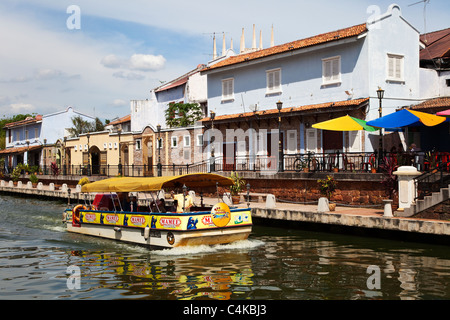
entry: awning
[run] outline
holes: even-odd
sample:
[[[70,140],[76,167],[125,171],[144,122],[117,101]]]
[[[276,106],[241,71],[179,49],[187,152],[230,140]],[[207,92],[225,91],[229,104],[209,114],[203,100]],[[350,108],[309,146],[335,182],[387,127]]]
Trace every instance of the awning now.
[[[40,145],[34,145],[36,146],[22,147],[9,148],[2,150],[0,150],[0,155],[21,154],[24,153],[27,151],[32,151],[37,150],[42,148],[42,146]]]
[[[402,109],[402,110],[395,112],[374,120],[366,122],[367,124],[374,127],[383,128],[397,128],[410,126],[414,126],[420,124],[427,126],[434,126],[446,121],[445,117],[438,116],[422,112],[411,110],[406,109]]]
[[[358,119],[347,115],[345,116],[325,121],[312,125],[313,128],[325,130],[336,131],[354,131],[365,130],[371,132],[377,131],[378,129],[367,125],[365,120]]]
[[[119,177],[102,180],[83,185],[82,192],[119,192],[158,191],[164,188],[180,188],[184,185],[190,189],[195,188],[208,187],[212,187],[216,186],[216,181],[221,187],[231,186],[234,182],[229,178],[216,174],[202,173],[190,174],[177,176],[159,177]]]

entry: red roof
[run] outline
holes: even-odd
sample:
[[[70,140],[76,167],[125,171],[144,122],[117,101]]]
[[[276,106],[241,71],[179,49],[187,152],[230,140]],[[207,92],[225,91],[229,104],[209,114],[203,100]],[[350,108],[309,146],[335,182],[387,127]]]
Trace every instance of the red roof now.
[[[348,38],[360,35],[367,31],[366,23],[339,30],[318,35],[308,38],[291,42],[250,53],[233,56],[206,68],[201,71],[207,71],[227,66],[258,59],[277,54],[300,49],[317,45],[329,42],[337,41],[341,39]]]
[[[433,32],[421,35],[420,40],[427,46],[420,51],[420,60],[429,60],[433,59],[446,57],[450,57],[450,28],[442,30]]]
[[[114,125],[123,123],[131,121],[131,114],[126,116],[125,116],[109,123],[108,125]]]
[[[412,110],[420,109],[442,108],[450,108],[450,97],[438,97],[440,98],[436,98],[428,100],[427,100],[417,105],[411,107]]]
[[[8,123],[4,125],[4,128],[12,128],[17,126],[21,126],[29,124],[35,123],[42,120],[42,116],[41,115],[37,115],[35,118],[31,117],[27,117],[26,119],[19,121]]]
[[[40,149],[43,147],[40,145],[32,145],[34,146],[24,147],[19,147],[7,148],[3,150],[0,150],[0,154],[20,154],[25,152],[35,150]]]
[[[320,109],[332,108],[349,107],[359,107],[364,103],[369,101],[369,98],[362,98],[364,99],[349,100],[334,102],[320,103],[322,104],[307,105],[295,107],[285,107],[280,110],[282,114],[286,113],[308,111],[312,111]],[[251,117],[255,116],[274,115],[278,115],[278,109],[275,109],[253,112],[242,113],[236,114],[216,116],[214,121],[227,120],[241,118]],[[210,116],[199,121],[207,122],[211,120]]]

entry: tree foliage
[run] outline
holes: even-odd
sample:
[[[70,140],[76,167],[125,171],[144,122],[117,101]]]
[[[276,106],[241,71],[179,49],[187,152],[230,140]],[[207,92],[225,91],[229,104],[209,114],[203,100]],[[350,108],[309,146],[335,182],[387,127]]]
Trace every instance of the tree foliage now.
[[[200,120],[202,117],[202,111],[200,105],[196,103],[170,103],[168,108],[165,113],[166,123],[170,128],[179,127],[185,127],[194,125],[196,121]]]
[[[28,117],[33,117],[37,115],[35,114],[19,114],[11,117],[7,117],[3,116],[3,117],[0,121],[0,150],[4,149],[6,145],[5,136],[6,138],[6,131],[4,130],[3,129],[6,124],[10,123],[24,120]]]
[[[103,131],[104,129],[104,125],[98,117],[92,122],[85,120],[80,116],[76,116],[71,119],[73,127],[68,129],[69,134],[72,136],[78,136],[85,133]]]

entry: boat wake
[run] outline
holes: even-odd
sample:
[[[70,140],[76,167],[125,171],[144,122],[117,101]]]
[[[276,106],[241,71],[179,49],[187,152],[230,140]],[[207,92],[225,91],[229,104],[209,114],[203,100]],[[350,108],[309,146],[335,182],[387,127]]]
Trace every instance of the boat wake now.
[[[251,250],[264,245],[264,242],[259,240],[248,240],[243,240],[234,242],[229,244],[221,245],[215,245],[211,246],[209,245],[189,246],[179,247],[167,249],[159,250],[152,250],[151,253],[152,255],[171,256],[179,256],[197,254],[201,254],[216,253],[222,251],[247,250]]]

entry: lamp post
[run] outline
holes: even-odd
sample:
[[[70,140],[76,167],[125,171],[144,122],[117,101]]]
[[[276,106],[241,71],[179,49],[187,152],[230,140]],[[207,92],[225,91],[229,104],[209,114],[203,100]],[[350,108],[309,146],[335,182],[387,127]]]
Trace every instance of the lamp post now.
[[[88,144],[88,176],[92,175],[91,174],[91,168],[90,153],[90,147],[89,143],[90,137],[90,133],[87,133],[86,138],[87,136]]]
[[[383,128],[380,128],[379,152],[379,165],[382,164],[383,155],[383,151],[384,147],[383,145],[384,135]],[[379,100],[379,110],[378,108],[379,114],[379,118],[383,117],[382,116],[382,100],[384,97],[384,93],[385,91],[380,88],[382,87],[378,87],[377,94],[377,96]]]
[[[118,141],[119,157],[119,164],[118,162],[119,175],[122,175],[122,170],[121,153],[121,136],[122,128],[118,128],[117,130],[118,134]]]
[[[46,166],[47,160],[47,152],[46,147],[47,143],[47,139],[43,139],[43,173],[46,174],[47,174]]]
[[[283,172],[284,171],[283,160],[283,151],[282,144],[281,125],[281,111],[283,104],[280,100],[276,104],[278,111],[278,124],[279,144],[279,149],[278,147],[279,153],[279,172]]]
[[[159,177],[162,176],[162,167],[160,154],[161,142],[160,137],[161,129],[161,125],[158,124],[157,126],[158,140],[157,144],[158,152],[158,159],[157,170],[157,174]]]
[[[212,142],[212,138],[210,134],[211,153],[210,170],[210,172],[214,172],[215,170],[215,153],[214,146]],[[212,123],[211,126],[212,135],[214,135],[214,125],[215,113],[214,111],[210,111],[210,118]]]

